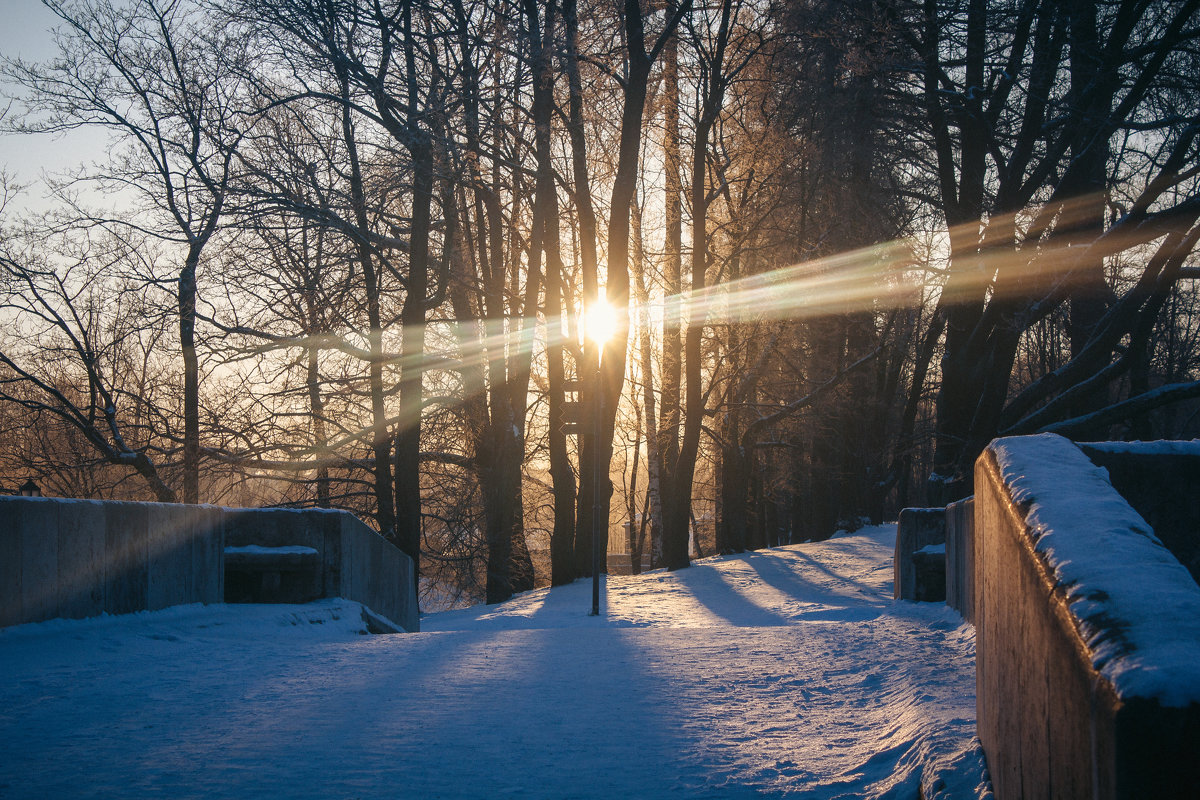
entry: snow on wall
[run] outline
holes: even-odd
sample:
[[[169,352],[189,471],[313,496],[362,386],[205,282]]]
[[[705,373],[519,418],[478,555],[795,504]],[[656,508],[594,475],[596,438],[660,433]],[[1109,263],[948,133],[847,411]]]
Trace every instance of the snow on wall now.
[[[232,546],[223,548],[226,554],[282,555],[318,555],[318,551],[314,548],[305,546],[269,546],[248,545],[244,546]]]
[[[1027,530],[1066,596],[1081,633],[1090,648],[1094,667],[1111,682],[1121,698],[1142,697],[1154,699],[1164,706],[1181,707],[1200,701],[1200,588],[1174,556],[1159,541],[1145,521],[1113,488],[1105,469],[1095,466],[1079,448],[1055,433],[995,440],[989,447],[1015,504],[1024,511]]]
[[[1155,441],[1139,441],[1123,442],[1115,441],[1093,442],[1084,443],[1088,447],[1098,450],[1113,453],[1133,453],[1147,455],[1179,455],[1200,456],[1200,440],[1188,440],[1184,441],[1168,440],[1157,440]]]

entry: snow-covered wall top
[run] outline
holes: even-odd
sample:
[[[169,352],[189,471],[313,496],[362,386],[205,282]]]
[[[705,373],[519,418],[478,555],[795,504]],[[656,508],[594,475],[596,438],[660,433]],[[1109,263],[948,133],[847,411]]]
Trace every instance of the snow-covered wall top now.
[[[1157,441],[1144,441],[1122,442],[1110,441],[1085,443],[1087,447],[1102,451],[1113,453],[1130,453],[1142,455],[1183,455],[1200,457],[1200,440],[1177,441],[1173,440],[1159,440]]]
[[[1093,464],[1077,446],[1055,434],[996,439],[989,447],[1015,505],[1025,514],[1027,534],[1064,592],[1083,639],[1090,649],[1094,667],[1114,685],[1120,698],[1150,697],[1165,706],[1179,707],[1200,701],[1200,588],[1174,556],[1159,541],[1143,518],[1113,489],[1106,470]]]

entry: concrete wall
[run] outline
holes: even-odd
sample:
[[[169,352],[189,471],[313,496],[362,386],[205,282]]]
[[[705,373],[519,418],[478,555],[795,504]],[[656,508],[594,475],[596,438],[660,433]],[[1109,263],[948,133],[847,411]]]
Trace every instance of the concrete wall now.
[[[232,547],[255,545],[266,547],[304,546],[316,550],[320,560],[319,597],[340,597],[361,603],[404,630],[415,631],[419,629],[419,617],[411,559],[350,513],[342,511],[275,509],[228,510],[226,545]]]
[[[946,506],[946,604],[958,611],[966,621],[974,623],[975,567],[974,539],[975,521],[975,504],[973,497]]]
[[[411,559],[351,514],[343,511],[267,509],[227,509],[209,506],[88,501],[0,496],[0,627],[60,617],[79,618],[105,613],[118,614],[188,603],[218,603],[224,600],[224,546],[258,545],[268,547],[295,545],[311,547],[320,553],[319,597],[340,597],[360,603],[399,628],[413,632],[420,628]]]
[[[342,567],[340,571],[338,596],[359,602],[407,631],[414,632],[419,631],[419,617],[412,560],[389,542],[348,512],[341,512],[338,533]]]
[[[340,596],[341,548],[341,519],[343,512],[328,512],[316,510],[270,509],[232,509],[227,512],[226,547],[244,547],[250,545],[271,548],[294,546],[310,547],[317,552],[317,567],[310,576],[307,569],[302,576],[304,587],[295,586],[283,597],[242,596],[238,595],[240,581],[235,558],[227,558],[225,602],[307,602],[319,598]]]
[[[900,512],[894,558],[894,598],[924,601],[944,601],[969,621],[974,622],[974,498],[967,498],[944,508],[905,509]],[[945,553],[940,564],[934,564],[939,560],[936,554],[919,554],[923,547],[945,544]],[[944,580],[944,589],[931,585]],[[943,566],[944,575],[937,570],[933,566]]]
[[[204,506],[86,501],[0,496],[0,627],[61,617],[74,618],[157,609],[179,604],[222,602],[223,516],[220,509]]]
[[[977,461],[975,479],[975,602],[978,735],[984,747],[996,799],[1195,797],[1200,786],[1200,704],[1169,705],[1115,686],[1095,648],[1108,648],[1137,668],[1155,670],[1156,663],[1143,663],[1149,654],[1119,651],[1131,621],[1103,615],[1078,616],[1096,603],[1080,602],[1056,575],[1037,543],[1046,531],[1031,529],[1026,517],[1028,501],[1017,502],[1004,480],[991,447]],[[1077,531],[1056,530],[1054,535],[1076,537],[1086,546],[1095,532],[1082,524]],[[1122,581],[1138,580],[1139,563],[1117,564]],[[1150,593],[1157,583],[1149,577],[1141,585]],[[1196,648],[1188,633],[1184,648]],[[1113,497],[1095,498],[1097,502],[1112,502]],[[1088,596],[1101,602],[1103,593]]]
[[[941,601],[945,599],[945,587],[931,587],[929,576],[919,572],[914,554],[930,545],[944,545],[946,541],[946,517],[944,508],[907,508],[900,511],[894,555],[894,595],[896,599],[931,601]],[[944,573],[940,573],[940,580],[944,583]]]

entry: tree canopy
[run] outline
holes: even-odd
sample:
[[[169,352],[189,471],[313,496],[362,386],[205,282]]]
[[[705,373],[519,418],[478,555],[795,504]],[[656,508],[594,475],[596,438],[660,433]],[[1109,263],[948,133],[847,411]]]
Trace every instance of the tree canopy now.
[[[1053,430],[1081,439],[1195,437],[1200,406],[1196,245],[1200,230],[1200,0],[438,0],[42,0],[57,18],[53,59],[3,59],[4,130],[38,137],[81,128],[108,138],[107,157],[54,180],[54,209],[32,214],[6,178],[0,210],[0,489],[32,476],[49,492],[66,496],[346,508],[360,515],[417,561],[422,602],[501,601],[518,591],[590,575],[593,530],[635,564],[685,568],[693,557],[821,538],[911,505],[942,504],[971,493],[971,464],[993,436]],[[585,311],[604,300],[620,312],[615,334],[604,344],[582,336]]]

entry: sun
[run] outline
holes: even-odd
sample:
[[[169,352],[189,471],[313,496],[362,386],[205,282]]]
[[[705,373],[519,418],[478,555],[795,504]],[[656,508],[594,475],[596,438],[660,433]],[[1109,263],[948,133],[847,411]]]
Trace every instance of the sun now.
[[[590,303],[584,311],[584,334],[587,340],[596,344],[603,345],[613,338],[620,329],[622,321],[620,312],[606,301],[602,299],[597,299]]]

